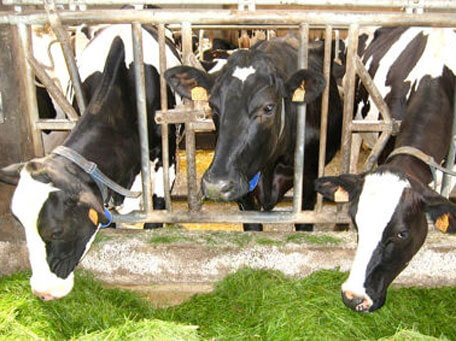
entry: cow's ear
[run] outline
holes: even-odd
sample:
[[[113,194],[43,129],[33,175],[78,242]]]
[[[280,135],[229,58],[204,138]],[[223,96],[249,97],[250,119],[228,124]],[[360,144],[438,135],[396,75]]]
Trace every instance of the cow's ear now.
[[[348,174],[344,174],[336,177],[322,177],[316,180],[314,184],[315,190],[321,194],[327,199],[336,202],[342,203],[351,201],[358,194],[360,189],[362,185],[363,179],[361,175]]]
[[[301,69],[292,74],[290,78],[286,81],[285,86],[285,97],[290,98],[294,102],[309,103],[316,99],[320,95],[324,89],[326,84],[323,74],[309,70],[305,69]]]
[[[165,71],[164,76],[170,87],[180,95],[185,98],[192,99],[192,89],[204,88],[208,93],[212,86],[212,78],[205,72],[190,66],[178,66],[172,68]]]
[[[20,173],[23,168],[25,164],[26,163],[15,163],[0,169],[0,182],[3,182],[7,184],[13,185],[17,185],[20,177]]]
[[[78,200],[82,203],[88,206],[87,215],[94,224],[96,226],[101,223],[102,224],[106,224],[109,220],[105,213],[103,206],[96,197],[93,193],[87,190],[85,190],[79,194]]]
[[[413,186],[418,193],[422,196],[423,200],[426,205],[426,211],[436,227],[441,231],[445,233],[456,233],[456,206],[444,197],[439,194],[428,187],[421,184],[417,185],[415,184]]]

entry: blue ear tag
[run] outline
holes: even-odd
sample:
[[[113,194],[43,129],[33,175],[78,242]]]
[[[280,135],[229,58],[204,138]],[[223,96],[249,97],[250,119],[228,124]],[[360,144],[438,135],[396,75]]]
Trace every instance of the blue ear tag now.
[[[101,228],[109,226],[112,222],[112,216],[110,212],[104,207],[104,212],[107,218],[108,218],[108,222],[106,224],[102,224],[100,223],[99,227],[101,227]]]
[[[249,191],[250,191],[254,190],[258,183],[260,175],[260,172],[259,172],[250,180],[249,185]]]

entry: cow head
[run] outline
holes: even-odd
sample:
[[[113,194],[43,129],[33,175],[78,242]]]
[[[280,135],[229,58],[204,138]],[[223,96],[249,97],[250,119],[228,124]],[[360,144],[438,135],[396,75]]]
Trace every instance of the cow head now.
[[[59,157],[49,156],[41,159],[34,159],[26,163],[13,165],[0,170],[0,180],[9,179],[8,183],[17,182],[17,187],[13,196],[11,207],[13,213],[24,227],[32,272],[32,276],[30,282],[33,293],[44,300],[58,299],[68,294],[73,286],[73,270],[89,248],[98,230],[99,225],[108,222],[97,187],[89,184],[91,180],[81,181],[81,174],[76,174],[75,165],[69,165]]]
[[[391,283],[407,265],[423,244],[427,234],[428,227],[426,217],[427,212],[437,228],[445,232],[456,232],[456,207],[446,199],[422,184],[406,176],[402,171],[381,167],[374,172],[358,175],[347,174],[336,177],[324,177],[316,180],[315,187],[326,199],[338,202],[350,202],[350,208],[349,213],[358,232],[358,246],[348,279],[342,286],[342,300],[348,307],[357,311],[373,311],[382,307],[385,301],[387,289]]]
[[[249,192],[249,181],[280,153],[283,146],[282,140],[290,137],[288,131],[292,123],[287,122],[292,110],[296,111],[297,104],[290,101],[296,89],[300,89],[303,96],[300,103],[308,103],[318,97],[325,85],[323,75],[309,70],[298,70],[289,77],[261,50],[239,50],[231,56],[221,71],[209,75],[199,70],[186,66],[182,66],[170,69],[165,73],[165,77],[172,88],[184,97],[191,98],[192,90],[197,87],[204,87],[209,94],[209,102],[217,132],[217,139],[215,155],[209,169],[205,172],[202,182],[202,191],[207,198],[217,201],[235,201]]]

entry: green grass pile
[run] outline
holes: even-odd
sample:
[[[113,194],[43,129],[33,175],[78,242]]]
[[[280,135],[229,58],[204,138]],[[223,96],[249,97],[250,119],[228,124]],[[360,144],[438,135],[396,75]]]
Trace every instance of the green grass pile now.
[[[345,307],[340,298],[340,285],[348,275],[335,271],[321,271],[303,279],[294,279],[277,272],[244,269],[228,277],[217,285],[214,293],[195,296],[184,304],[164,309],[156,309],[136,293],[115,289],[106,289],[89,275],[78,273],[74,290],[64,299],[53,302],[42,302],[31,294],[28,282],[30,274],[18,274],[0,279],[0,339],[93,340],[195,340],[201,339],[236,340],[390,340],[456,340],[456,288],[427,289],[419,288],[390,289],[386,304],[381,310],[368,314],[354,312]]]
[[[48,302],[42,302],[31,293],[29,283],[29,274],[21,273],[0,279],[0,339],[19,340],[34,340],[38,339],[53,340],[127,340],[135,339],[160,340],[200,340],[196,328],[192,326],[157,320],[153,316],[154,310],[151,305],[137,294],[127,291],[116,289],[106,289],[89,275],[80,273],[75,280],[76,284],[72,292],[66,297],[60,300]]]

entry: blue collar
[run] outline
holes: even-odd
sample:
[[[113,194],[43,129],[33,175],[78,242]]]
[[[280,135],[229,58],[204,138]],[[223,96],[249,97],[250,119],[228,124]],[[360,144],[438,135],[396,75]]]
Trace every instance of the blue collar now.
[[[108,222],[105,224],[101,224],[100,222],[99,227],[103,228],[109,226],[112,222],[112,215],[108,209],[104,207],[104,211],[105,215],[108,219]]]
[[[259,172],[250,180],[249,185],[249,191],[253,191],[257,185],[259,180],[260,174],[260,172]]]

